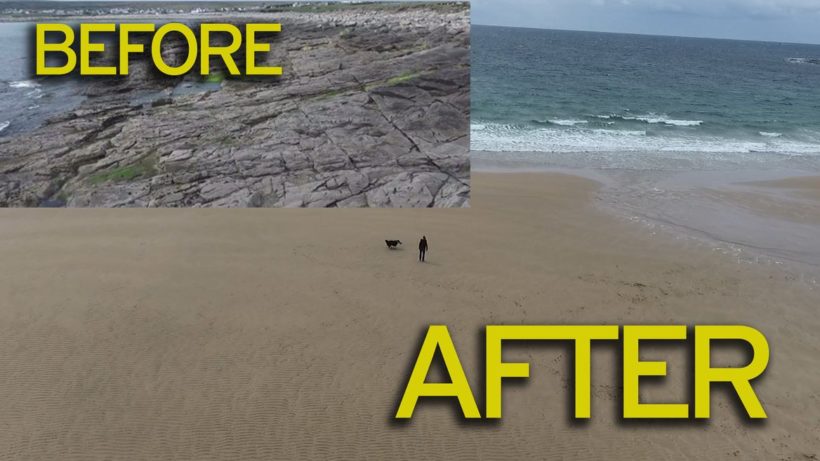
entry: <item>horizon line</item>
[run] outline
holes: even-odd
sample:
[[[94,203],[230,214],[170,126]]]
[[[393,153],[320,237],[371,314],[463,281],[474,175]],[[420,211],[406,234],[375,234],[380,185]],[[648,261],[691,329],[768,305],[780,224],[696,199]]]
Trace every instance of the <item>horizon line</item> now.
[[[655,37],[682,38],[692,39],[721,40],[748,42],[785,44],[820,46],[820,43],[814,42],[798,42],[779,40],[771,40],[751,39],[722,37],[704,36],[696,36],[661,34],[642,33],[636,32],[621,32],[594,30],[572,29],[549,27],[519,26],[500,24],[485,24],[472,22],[472,26],[499,27],[504,27],[520,29],[547,30],[569,32],[583,32],[622,35],[631,35]]]

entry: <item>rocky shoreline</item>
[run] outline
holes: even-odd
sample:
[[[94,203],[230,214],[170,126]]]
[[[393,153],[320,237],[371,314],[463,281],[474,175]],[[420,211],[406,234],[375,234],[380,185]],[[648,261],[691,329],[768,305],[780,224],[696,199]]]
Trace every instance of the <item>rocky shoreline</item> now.
[[[265,65],[281,65],[285,71],[281,78],[200,80],[193,76],[175,79],[156,77],[145,60],[132,61],[129,78],[84,80],[80,84],[87,98],[78,109],[57,116],[31,132],[0,138],[0,206],[148,207],[466,207],[469,200],[469,6],[455,5],[406,8],[375,5],[329,12],[288,12],[229,19],[234,23],[265,20],[282,23],[282,32],[274,40]],[[181,49],[170,47],[171,59]]]

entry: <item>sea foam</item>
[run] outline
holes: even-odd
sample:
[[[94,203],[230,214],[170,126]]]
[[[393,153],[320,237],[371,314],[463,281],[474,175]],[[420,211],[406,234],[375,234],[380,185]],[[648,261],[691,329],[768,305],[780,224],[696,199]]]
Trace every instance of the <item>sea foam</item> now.
[[[36,82],[31,80],[22,80],[18,81],[14,81],[8,83],[11,88],[35,88],[39,86],[40,85]]]
[[[671,119],[664,115],[647,114],[649,115],[635,116],[626,116],[620,117],[624,120],[630,120],[639,121],[651,124],[661,124],[686,127],[693,126],[699,126],[704,122],[700,120],[685,120]]]
[[[692,126],[699,126],[705,123],[701,120],[692,120],[674,119],[664,114],[649,113],[644,115],[631,115],[603,114],[593,115],[589,117],[605,120],[618,120],[640,122],[651,124],[661,124],[673,126],[689,127]]]
[[[471,146],[473,150],[517,152],[572,153],[597,152],[616,154],[620,152],[683,152],[695,154],[700,153],[768,153],[801,156],[820,156],[820,142],[802,142],[775,137],[747,139],[725,136],[716,136],[694,135],[689,132],[676,135],[649,135],[645,130],[635,130],[574,127],[560,129],[509,124],[482,123],[471,126]]]
[[[558,119],[560,120],[549,120],[547,121],[551,124],[562,126],[571,126],[587,124],[588,122],[584,120],[562,120]]]
[[[784,59],[789,63],[796,64],[811,64],[820,65],[820,58],[793,57]]]

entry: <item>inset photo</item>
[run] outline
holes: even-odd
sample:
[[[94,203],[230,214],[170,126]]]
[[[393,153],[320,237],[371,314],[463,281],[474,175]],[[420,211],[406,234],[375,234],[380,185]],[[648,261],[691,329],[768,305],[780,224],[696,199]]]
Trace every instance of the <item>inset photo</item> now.
[[[90,3],[70,2],[5,2],[0,5],[0,135],[0,207],[466,207],[469,202],[470,17],[469,3],[396,3],[128,2]],[[273,24],[281,30],[257,26]]]

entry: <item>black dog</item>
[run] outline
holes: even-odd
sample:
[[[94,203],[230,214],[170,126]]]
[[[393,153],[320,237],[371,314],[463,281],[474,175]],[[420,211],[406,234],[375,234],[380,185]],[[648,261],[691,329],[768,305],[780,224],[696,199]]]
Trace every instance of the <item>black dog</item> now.
[[[398,247],[396,246],[402,244],[403,243],[399,240],[385,240],[385,242],[386,244],[389,249],[394,249]]]

